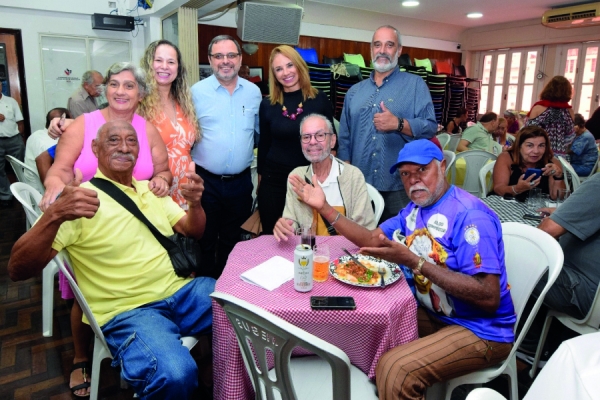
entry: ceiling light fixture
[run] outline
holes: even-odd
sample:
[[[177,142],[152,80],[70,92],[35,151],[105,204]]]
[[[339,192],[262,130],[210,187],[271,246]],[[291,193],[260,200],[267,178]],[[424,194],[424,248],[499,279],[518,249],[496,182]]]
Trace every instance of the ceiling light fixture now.
[[[470,12],[472,13],[468,13],[467,16],[469,18],[480,18],[484,15],[482,13],[478,12]]]
[[[401,3],[403,7],[414,7],[419,5],[420,4],[419,1],[415,0],[406,0]]]
[[[253,55],[254,54],[258,51],[259,47],[257,44],[253,43],[244,43],[242,46],[243,50],[249,55]]]

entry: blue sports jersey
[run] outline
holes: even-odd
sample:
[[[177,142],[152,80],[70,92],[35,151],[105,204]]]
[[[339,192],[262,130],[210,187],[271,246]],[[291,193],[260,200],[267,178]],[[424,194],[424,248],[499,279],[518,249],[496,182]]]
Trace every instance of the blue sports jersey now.
[[[497,215],[478,199],[461,189],[451,186],[447,192],[434,204],[427,207],[419,207],[412,202],[395,217],[384,222],[380,227],[388,238],[392,239],[393,232],[398,228],[406,238],[406,244],[412,252],[439,266],[468,275],[481,273],[496,274],[500,276],[500,305],[493,315],[447,293],[441,288],[423,276],[414,276],[414,292],[420,304],[445,323],[461,325],[470,330],[480,338],[500,342],[514,342],[513,326],[516,320],[516,316],[507,283],[501,225]]]

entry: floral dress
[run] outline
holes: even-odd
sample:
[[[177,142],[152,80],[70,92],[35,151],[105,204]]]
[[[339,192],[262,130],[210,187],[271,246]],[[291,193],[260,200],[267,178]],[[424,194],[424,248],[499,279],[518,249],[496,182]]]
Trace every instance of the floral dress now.
[[[178,103],[176,105],[176,123],[174,123],[168,118],[164,112],[161,112],[153,123],[159,132],[162,139],[167,147],[169,168],[173,176],[173,181],[169,193],[175,202],[180,205],[183,209],[187,210],[187,202],[181,194],[180,188],[180,184],[186,181],[185,177],[189,164],[192,160],[190,154],[191,148],[195,142],[195,133],[193,127],[193,123],[187,120]]]
[[[526,122],[526,126],[538,126],[544,129],[548,134],[550,140],[550,144],[555,156],[561,156],[565,157],[567,153],[567,147],[574,137],[574,123],[568,108],[557,108],[550,107],[536,117],[531,119]]]

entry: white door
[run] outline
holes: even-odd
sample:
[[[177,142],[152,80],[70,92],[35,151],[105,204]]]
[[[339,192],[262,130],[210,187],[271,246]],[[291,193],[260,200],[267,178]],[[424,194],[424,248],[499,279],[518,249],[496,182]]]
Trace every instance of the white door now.
[[[600,89],[600,74],[597,67],[600,43],[594,43],[572,44],[562,46],[561,53],[561,68],[560,72],[573,84],[574,90],[574,95],[572,101],[572,105],[575,113],[580,113],[587,120],[599,105]]]

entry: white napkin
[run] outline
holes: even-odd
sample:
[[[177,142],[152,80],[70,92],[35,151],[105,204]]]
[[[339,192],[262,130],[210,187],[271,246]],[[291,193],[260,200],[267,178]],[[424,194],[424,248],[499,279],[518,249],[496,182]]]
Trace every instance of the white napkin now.
[[[241,274],[241,279],[247,282],[271,291],[277,288],[294,277],[294,263],[280,256],[275,256],[270,259],[247,271]]]

